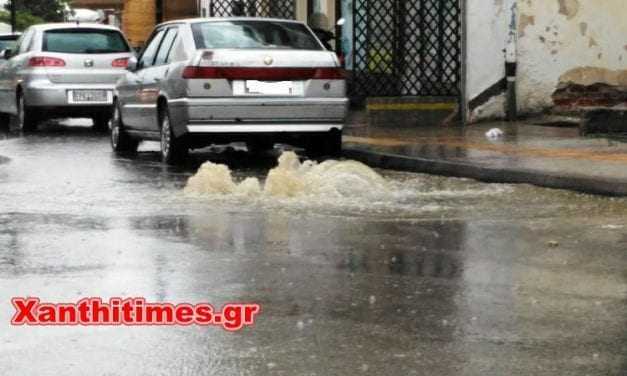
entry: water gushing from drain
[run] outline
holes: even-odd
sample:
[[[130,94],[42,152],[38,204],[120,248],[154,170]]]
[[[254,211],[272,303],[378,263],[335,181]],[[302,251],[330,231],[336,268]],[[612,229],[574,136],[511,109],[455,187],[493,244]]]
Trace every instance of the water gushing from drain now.
[[[331,160],[318,164],[309,160],[302,163],[294,152],[284,152],[279,158],[277,167],[270,171],[263,186],[257,178],[247,178],[239,183],[235,182],[228,167],[210,162],[204,163],[195,175],[189,179],[184,193],[214,195],[225,195],[287,197],[312,196],[339,197],[358,197],[377,196],[389,191],[389,184],[384,178],[372,169],[360,162]]]

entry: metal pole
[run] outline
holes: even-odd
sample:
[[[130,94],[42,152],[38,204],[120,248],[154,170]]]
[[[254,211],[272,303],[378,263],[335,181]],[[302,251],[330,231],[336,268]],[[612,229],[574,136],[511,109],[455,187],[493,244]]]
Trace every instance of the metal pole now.
[[[467,91],[468,57],[468,44],[467,21],[467,13],[468,7],[467,0],[460,0],[461,15],[460,19],[461,25],[461,65],[459,70],[460,78],[460,101],[461,123],[463,126],[467,125],[468,119],[468,95]]]
[[[510,9],[511,13],[510,16],[511,18],[509,26],[509,38],[506,47],[505,66],[507,83],[507,96],[506,117],[508,121],[515,121],[517,118],[517,95],[516,90],[517,68],[517,10],[517,0],[512,0]]]
[[[11,25],[12,31],[13,33],[17,32],[16,18],[16,14],[17,8],[16,0],[11,0],[10,6],[11,20]]]

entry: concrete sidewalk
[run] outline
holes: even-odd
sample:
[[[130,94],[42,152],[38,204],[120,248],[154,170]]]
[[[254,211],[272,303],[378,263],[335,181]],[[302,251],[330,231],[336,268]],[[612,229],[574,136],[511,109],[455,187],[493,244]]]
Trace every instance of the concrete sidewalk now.
[[[581,137],[577,128],[541,126],[523,122],[515,123],[498,122],[467,126],[394,128],[382,126],[370,127],[363,124],[353,124],[345,130],[344,145],[346,157],[358,160],[375,167],[471,178],[487,182],[506,183],[527,183],[545,187],[574,190],[588,193],[619,196],[627,196],[627,143],[617,138],[595,137]],[[505,134],[500,140],[489,140],[485,134],[492,128],[500,128]]]

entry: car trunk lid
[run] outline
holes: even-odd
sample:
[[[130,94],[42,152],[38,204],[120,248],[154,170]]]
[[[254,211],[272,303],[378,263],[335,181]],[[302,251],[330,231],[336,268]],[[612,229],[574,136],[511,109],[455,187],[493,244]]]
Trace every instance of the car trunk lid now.
[[[71,84],[113,84],[125,73],[124,69],[131,55],[128,53],[104,54],[74,54],[46,53],[45,56],[63,60],[65,66],[47,66],[46,70],[48,78],[52,83]]]

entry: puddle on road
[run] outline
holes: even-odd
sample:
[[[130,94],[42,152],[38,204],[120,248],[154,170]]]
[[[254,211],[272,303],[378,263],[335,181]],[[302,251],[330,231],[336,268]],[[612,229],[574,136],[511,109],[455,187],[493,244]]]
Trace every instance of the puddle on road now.
[[[507,185],[487,185],[464,179],[426,179],[420,175],[388,173],[384,176],[375,170],[359,162],[350,160],[329,160],[319,163],[309,160],[301,161],[294,152],[289,151],[283,153],[278,160],[278,166],[268,172],[267,177],[234,177],[232,171],[225,165],[206,162],[199,169],[188,181],[183,191],[189,197],[202,197],[218,200],[240,200],[273,204],[305,206],[345,209],[349,208],[373,211],[385,211],[411,208],[411,211],[428,211],[441,210],[446,208],[445,201],[503,194],[510,192],[513,188]]]

